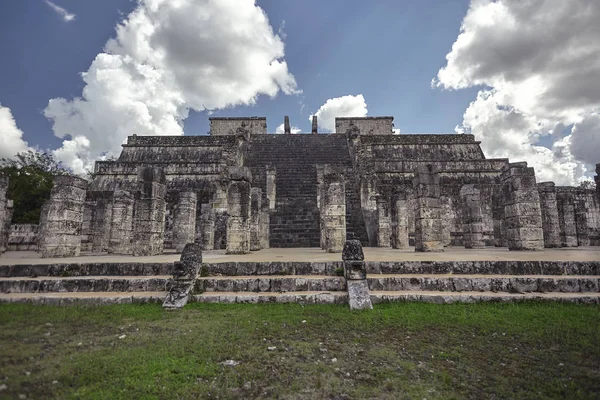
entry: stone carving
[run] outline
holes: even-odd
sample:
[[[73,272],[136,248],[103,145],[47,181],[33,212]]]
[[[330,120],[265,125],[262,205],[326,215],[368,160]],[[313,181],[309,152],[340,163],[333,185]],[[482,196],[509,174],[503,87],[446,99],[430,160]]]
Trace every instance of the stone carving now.
[[[366,268],[364,260],[364,256],[361,243],[357,240],[347,240],[344,245],[342,254],[342,258],[344,266],[344,273],[346,280],[350,309],[354,310],[373,309],[369,290],[366,278]]]
[[[528,167],[526,162],[509,163],[502,170],[501,179],[503,183],[505,216],[508,246],[509,250],[543,250],[544,246],[540,200],[536,184],[535,175],[533,168]]]
[[[465,248],[484,248],[485,244],[483,238],[483,215],[481,205],[481,200],[480,191],[473,186],[475,185],[465,185],[461,188],[460,192],[463,202],[463,216],[464,220],[463,229],[463,241]]]
[[[345,193],[345,183],[344,178],[340,171],[329,166],[325,166],[323,172],[322,213],[323,217],[322,234],[326,251],[331,253],[342,252],[346,236],[346,216]]]
[[[248,168],[239,167],[237,168],[230,168],[229,172],[231,180],[227,194],[228,209],[227,232],[227,254],[247,254],[250,250],[250,223],[251,179],[251,174]]]
[[[43,258],[56,257],[72,257],[79,256],[81,248],[81,230],[83,219],[83,211],[87,185],[87,181],[79,177],[62,175],[55,177],[49,200],[43,205],[40,220],[40,250]]]
[[[409,218],[408,213],[409,203],[405,194],[398,194],[393,204],[392,238],[391,245],[393,249],[400,249],[409,247]]]
[[[133,246],[132,251],[134,256],[149,256],[162,254],[164,246],[164,237],[166,206],[165,195],[166,197],[166,179],[163,169],[154,167],[141,167],[138,173],[139,197],[135,203],[135,208],[133,230]]]
[[[183,250],[179,262],[175,262],[174,267],[174,274],[172,284],[168,294],[163,303],[163,307],[169,309],[178,309],[183,307],[188,301],[196,280],[197,276],[200,271],[202,264],[202,251],[200,245],[195,243],[187,243]]]
[[[544,246],[547,248],[561,247],[560,234],[560,228],[558,210],[556,191],[555,184],[552,182],[543,182],[537,184],[539,193],[542,219],[542,226],[544,238]]]
[[[284,119],[284,133],[287,134],[291,134],[291,129],[290,125],[289,116],[285,116]]]
[[[210,250],[214,249],[214,234],[215,228],[214,213],[211,204],[201,204],[200,227],[200,239],[202,250]]]
[[[318,116],[314,115],[312,117],[312,126],[311,133],[314,134],[318,134],[318,128],[317,117]]]
[[[429,164],[421,166],[416,169],[413,184],[416,196],[415,211],[415,251],[420,252],[444,252],[442,240],[442,227],[439,176],[437,169],[434,165]]]
[[[180,192],[174,212],[173,221],[173,246],[177,252],[182,252],[186,245],[195,241],[196,223],[197,195],[193,192]]]
[[[118,190],[114,192],[112,203],[112,208],[110,230],[110,236],[108,248],[108,252],[112,254],[132,254],[133,227],[134,195],[128,191]]]
[[[557,203],[560,233],[560,237],[561,247],[578,247],[575,213],[575,200],[571,191],[557,191]]]
[[[8,219],[7,202],[7,198],[6,196],[8,188],[8,178],[0,175],[0,254],[4,253],[7,249],[8,233],[7,225],[8,227],[11,221]]]
[[[256,251],[261,249],[260,236],[260,226],[261,204],[262,190],[259,188],[251,188],[250,218],[250,251]]]
[[[376,200],[377,208],[377,217],[378,222],[377,237],[377,243],[378,247],[391,247],[391,218],[389,206],[389,200],[387,196],[383,195],[379,195]]]

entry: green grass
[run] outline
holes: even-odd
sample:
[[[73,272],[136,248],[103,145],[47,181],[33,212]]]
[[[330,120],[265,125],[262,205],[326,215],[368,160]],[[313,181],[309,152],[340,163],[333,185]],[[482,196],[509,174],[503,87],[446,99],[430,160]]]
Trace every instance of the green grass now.
[[[221,398],[332,398],[447,399],[520,398],[598,398],[600,391],[600,308],[596,306],[546,303],[436,305],[417,303],[397,303],[376,306],[372,312],[350,312],[346,306],[281,304],[247,305],[193,304],[180,311],[163,311],[159,305],[132,305],[89,307],[62,307],[11,305],[0,305],[0,384],[8,387],[0,393],[0,398],[16,398],[23,393],[29,398],[152,399]],[[225,360],[239,361],[237,366],[222,365]]]

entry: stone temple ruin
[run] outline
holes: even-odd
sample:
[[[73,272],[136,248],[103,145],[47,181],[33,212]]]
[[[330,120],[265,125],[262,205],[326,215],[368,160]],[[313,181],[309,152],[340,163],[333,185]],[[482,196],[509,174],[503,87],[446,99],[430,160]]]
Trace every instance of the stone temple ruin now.
[[[86,253],[143,256],[156,256],[168,251],[180,252],[191,242],[204,251],[224,250],[226,254],[241,255],[270,248],[320,248],[329,253],[341,253],[347,240],[359,241],[362,246],[398,249],[414,248],[415,252],[441,252],[450,247],[462,247],[473,250],[493,247],[514,250],[542,250],[546,248],[600,246],[600,184],[594,189],[556,186],[553,182],[537,182],[534,169],[523,162],[486,158],[472,134],[393,134],[393,117],[336,118],[336,133],[319,135],[315,116],[310,134],[291,134],[289,119],[285,117],[284,134],[268,134],[266,117],[210,118],[210,134],[203,136],[129,136],[117,161],[96,161],[93,181],[89,182],[77,177],[57,176],[51,197],[42,209],[40,227],[9,225],[11,203],[5,197],[7,182],[0,178],[0,250],[39,250],[44,258],[71,257]]]

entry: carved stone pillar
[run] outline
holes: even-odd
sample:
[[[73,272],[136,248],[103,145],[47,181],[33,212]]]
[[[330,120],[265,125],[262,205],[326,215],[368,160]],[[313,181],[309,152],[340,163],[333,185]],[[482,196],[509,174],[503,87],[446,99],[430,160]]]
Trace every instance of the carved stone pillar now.
[[[166,207],[166,178],[164,172],[161,168],[143,167],[138,170],[138,179],[140,191],[139,196],[135,204],[133,241],[133,256],[150,256],[162,254],[164,247],[164,238]]]
[[[323,173],[323,185],[324,185],[322,201],[323,223],[320,229],[324,229],[325,245],[325,250],[331,253],[342,252],[344,244],[346,240],[346,226],[345,183],[343,174],[335,169],[325,165]]]
[[[93,210],[91,230],[92,236],[92,244],[91,248],[92,252],[104,252],[108,250],[111,230],[112,199],[108,195],[99,199],[95,202],[95,206]]]
[[[276,205],[276,171],[275,167],[271,166],[266,166],[266,196],[268,208],[270,210],[274,210]]]
[[[200,238],[201,246],[203,251],[213,250],[215,241],[214,238],[215,227],[214,214],[211,204],[201,204],[200,225]]]
[[[561,247],[578,247],[577,237],[577,233],[575,217],[575,207],[573,194],[568,191],[557,192],[557,200],[560,234]]]
[[[409,220],[408,215],[409,203],[405,196],[399,195],[393,203],[393,210],[392,214],[393,218],[393,227],[392,242],[391,244],[394,249],[409,248]]]
[[[7,206],[7,199],[6,195],[8,189],[9,179],[3,176],[0,176],[0,254],[4,253],[7,249],[7,244],[8,232],[6,228],[7,224],[8,217]],[[10,222],[8,220],[8,225]]]
[[[537,184],[540,200],[542,220],[542,226],[544,237],[544,247],[549,248],[553,248],[560,247],[560,228],[557,201],[556,190],[554,182],[543,182]]]
[[[56,257],[72,257],[79,256],[81,248],[81,228],[83,220],[83,211],[87,185],[87,181],[81,178],[73,176],[56,176],[49,200],[43,205],[40,221],[40,250],[43,258]]]
[[[543,250],[544,246],[540,200],[537,188],[534,169],[527,166],[527,162],[509,163],[502,168],[501,179],[503,184],[505,216],[507,232],[508,250]]]
[[[503,186],[500,184],[496,184],[493,189],[492,208],[493,227],[494,237],[494,247],[507,247],[506,232],[505,215],[504,210],[503,189],[502,191]]]
[[[122,190],[116,190],[113,195],[111,219],[110,224],[110,238],[108,248],[108,252],[112,254],[132,254],[133,226],[133,217],[135,198],[131,192]]]
[[[215,191],[211,203],[214,216],[214,249],[225,249],[227,241],[227,221],[228,219],[227,214],[228,206],[227,200],[228,198],[227,193],[229,182],[226,180],[218,182],[215,186]]]
[[[342,257],[349,301],[349,306],[351,310],[356,310],[373,309],[367,280],[366,279],[366,268],[362,246],[359,240],[347,240],[343,247]]]
[[[270,248],[270,212],[267,206],[263,205],[261,211],[259,215],[259,240],[261,249],[266,249]]]
[[[584,198],[578,196],[575,200],[574,204],[575,222],[577,234],[577,240],[578,246],[588,246],[590,242],[589,237],[589,232],[587,216],[587,210]]]
[[[251,174],[248,168],[244,167],[232,167],[230,170],[230,182],[227,194],[228,213],[227,230],[227,254],[247,254],[250,250],[250,213],[251,191]]]
[[[485,244],[483,236],[483,214],[481,204],[481,198],[480,191],[472,185],[464,185],[460,191],[463,207],[463,242],[465,248],[484,248]]]
[[[388,197],[380,195],[377,198],[378,227],[377,237],[378,241],[378,247],[391,247],[391,217]]]
[[[250,251],[256,251],[261,249],[260,240],[260,223],[261,205],[262,189],[258,188],[251,188],[250,218]]]
[[[197,199],[196,193],[192,192],[180,192],[177,202],[174,209],[173,222],[173,246],[178,253],[182,252],[186,245],[186,244],[195,242]]]
[[[441,208],[440,197],[440,188],[438,171],[434,165],[424,165],[417,168],[413,181],[413,185],[416,197],[415,204],[415,251],[420,252],[443,252]]]

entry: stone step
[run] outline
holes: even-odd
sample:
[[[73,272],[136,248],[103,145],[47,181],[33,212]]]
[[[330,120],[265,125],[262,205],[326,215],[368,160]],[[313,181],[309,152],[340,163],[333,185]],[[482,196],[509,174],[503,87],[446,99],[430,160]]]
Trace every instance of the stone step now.
[[[173,263],[107,263],[61,264],[56,264],[8,265],[0,266],[0,277],[27,277],[50,276],[58,277],[81,276],[145,276],[168,275],[172,274],[173,267]]]
[[[332,292],[326,291],[303,291],[301,292],[287,292],[283,293],[271,292],[207,292],[200,294],[193,295],[191,301],[206,303],[292,303],[315,304],[347,304],[348,298],[346,291],[336,291]]]
[[[546,275],[460,275],[444,274],[436,275],[419,275],[383,274],[381,275],[368,275],[367,280],[370,289],[376,291],[432,291],[455,292],[469,292],[473,291],[488,292],[524,293],[533,292],[563,292],[567,293],[588,292],[599,292],[600,282],[600,276],[562,275],[558,276]]]
[[[102,305],[117,304],[140,303],[162,303],[167,295],[167,291],[158,291],[154,292],[73,292],[51,293],[0,293],[0,303],[27,303],[41,305],[52,305],[56,306],[77,305]]]
[[[558,292],[546,293],[516,293],[494,292],[450,292],[428,291],[370,291],[371,299],[373,304],[402,301],[407,302],[429,302],[441,304],[455,303],[459,302],[466,303],[470,303],[484,301],[509,302],[515,302],[528,300],[564,302],[590,304],[600,304],[600,293],[562,293]]]
[[[316,291],[346,291],[345,279],[338,276],[298,275],[290,276],[266,275],[261,277],[253,276],[219,277],[202,277],[197,279],[196,286],[197,290],[201,290],[204,292],[293,292]]]
[[[167,291],[172,276],[167,275],[165,276],[98,276],[76,277],[48,277],[28,278],[22,277],[0,278],[0,293],[40,293],[63,292],[142,292]]]

